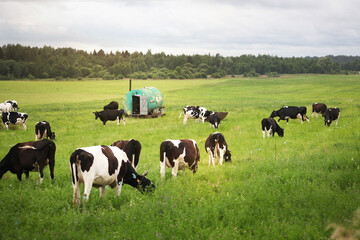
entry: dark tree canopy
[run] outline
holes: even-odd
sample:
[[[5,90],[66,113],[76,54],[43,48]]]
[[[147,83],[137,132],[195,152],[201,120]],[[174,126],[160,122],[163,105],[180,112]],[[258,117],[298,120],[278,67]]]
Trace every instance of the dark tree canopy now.
[[[103,50],[88,52],[71,48],[35,47],[9,44],[0,47],[0,80],[46,78],[60,79],[65,78],[80,78],[84,77],[110,79],[120,79],[127,77],[142,79],[152,78],[157,79],[184,79],[213,77],[218,78],[228,75],[243,75],[249,77],[265,74],[272,76],[279,76],[279,74],[299,74],[304,73],[335,74],[340,73],[347,74],[360,72],[360,56],[339,56],[286,58],[267,55],[244,55],[232,57],[224,57],[219,54],[213,56],[209,54],[205,55],[168,55],[163,52],[153,54],[150,49],[145,54],[136,51],[131,53],[126,50],[107,53]]]

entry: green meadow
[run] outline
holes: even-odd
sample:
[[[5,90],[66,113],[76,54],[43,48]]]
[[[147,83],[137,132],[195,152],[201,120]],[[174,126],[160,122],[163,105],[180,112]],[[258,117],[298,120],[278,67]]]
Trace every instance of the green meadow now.
[[[35,122],[47,120],[56,134],[55,179],[51,183],[48,166],[44,171],[44,182],[40,185],[38,173],[32,172],[28,180],[18,181],[15,174],[7,172],[0,181],[0,239],[329,239],[335,230],[332,226],[341,226],[356,234],[355,230],[360,228],[360,223],[356,217],[360,204],[360,75],[285,75],[279,78],[234,78],[195,80],[132,80],[132,89],[150,86],[158,88],[164,96],[165,116],[151,119],[125,118],[126,126],[109,121],[105,127],[92,113],[115,99],[122,106],[123,97],[129,91],[128,80],[36,81],[2,81],[0,91],[0,102],[13,99],[19,101],[20,111],[29,114],[26,131],[20,126],[12,126],[8,131],[2,123],[0,129],[0,160],[5,156],[11,147],[17,143],[35,140]],[[147,177],[157,186],[154,194],[143,194],[124,184],[120,197],[116,197],[114,189],[106,189],[105,197],[100,198],[98,189],[92,188],[89,201],[79,207],[73,206],[72,199],[73,193],[69,160],[71,154],[76,148],[97,145],[109,145],[116,140],[126,140],[132,138],[139,140],[142,145],[138,173],[149,171]],[[232,154],[232,162],[208,167],[208,156],[204,148],[205,139],[216,130],[208,125],[190,119],[185,126],[179,115],[185,105],[199,105],[213,111],[228,112],[228,116],[221,122],[218,131],[224,134]],[[199,146],[201,159],[197,172],[193,174],[188,168],[175,179],[171,175],[171,169],[167,168],[165,180],[160,179],[159,148],[161,142],[167,139],[180,139],[193,138]],[[287,105],[306,106],[310,122],[301,124],[299,120],[280,121],[279,125],[285,130],[284,137],[262,138],[261,120],[270,116],[272,111]],[[341,111],[338,126],[324,127],[322,116],[311,118],[311,106],[313,102],[324,102],[329,107],[338,107]]]

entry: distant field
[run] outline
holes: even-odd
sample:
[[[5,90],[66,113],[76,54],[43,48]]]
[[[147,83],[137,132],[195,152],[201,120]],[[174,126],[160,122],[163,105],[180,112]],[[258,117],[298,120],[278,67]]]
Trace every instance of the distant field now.
[[[360,76],[324,75],[286,75],[280,78],[236,78],[197,80],[133,80],[132,89],[150,86],[158,88],[164,96],[165,117],[153,119],[142,119],[126,118],[126,127],[109,121],[105,128],[99,120],[95,120],[93,112],[115,99],[120,105],[129,89],[127,80],[109,81],[2,81],[0,91],[0,102],[14,99],[18,101],[20,110],[29,114],[26,132],[18,125],[7,131],[2,123],[0,126],[0,161],[12,146],[19,142],[35,140],[34,126],[37,121],[48,120],[56,134],[56,152],[55,181],[50,183],[49,168],[45,169],[44,183],[40,185],[37,173],[31,173],[28,181],[19,182],[14,174],[6,173],[0,181],[0,239],[284,239],[328,239],[333,231],[327,227],[332,223],[352,227],[351,221],[360,205]],[[143,195],[125,184],[119,198],[112,189],[106,191],[105,198],[100,198],[98,189],[93,188],[85,209],[72,206],[72,189],[69,157],[76,148],[101,144],[108,145],[117,140],[124,140],[132,138],[139,140],[142,145],[138,173],[149,170],[148,178],[157,186],[153,195]],[[184,105],[200,105],[214,111],[227,111],[229,116],[221,123],[218,131],[224,134],[232,154],[232,163],[227,163],[222,166],[209,167],[204,145],[206,138],[215,131],[208,123],[202,124],[190,119],[185,126],[178,117]],[[323,118],[310,118],[310,123],[293,120],[278,123],[285,129],[285,137],[262,138],[261,119],[269,116],[272,111],[286,105],[307,106],[310,117],[312,102],[324,102],[329,107],[340,107],[341,114],[338,126],[324,127]],[[169,168],[164,181],[160,180],[159,144],[166,139],[180,139],[193,138],[198,144],[201,156],[198,172],[193,175],[189,170],[173,179]]]

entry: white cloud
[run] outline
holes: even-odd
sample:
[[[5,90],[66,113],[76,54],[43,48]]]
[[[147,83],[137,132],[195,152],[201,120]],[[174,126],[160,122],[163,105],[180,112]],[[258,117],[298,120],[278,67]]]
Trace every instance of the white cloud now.
[[[225,56],[235,56],[243,54],[268,54],[282,56],[321,56],[332,54],[360,55],[359,49],[360,43],[360,18],[357,12],[360,6],[359,1],[345,0],[341,1],[325,0],[314,1],[310,0],[295,1],[281,0],[262,0],[248,1],[222,0],[174,1],[169,0],[147,1],[143,0],[129,1],[38,1],[0,2],[0,44],[15,43],[34,46],[50,45],[54,47],[71,47],[90,51],[101,48],[107,51],[125,50],[146,52],[150,48],[153,53],[163,51],[169,54],[214,54],[219,53]]]

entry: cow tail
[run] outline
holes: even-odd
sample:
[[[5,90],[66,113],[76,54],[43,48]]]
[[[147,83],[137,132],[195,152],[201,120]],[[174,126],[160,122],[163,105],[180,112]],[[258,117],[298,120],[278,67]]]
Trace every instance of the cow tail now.
[[[78,176],[78,171],[77,167],[76,162],[78,159],[78,153],[76,149],[75,153],[74,151],[70,157],[70,164],[72,175],[72,181],[74,187],[78,182],[79,181]]]
[[[135,168],[136,168],[139,162],[140,152],[141,154],[141,145],[139,141],[136,141],[135,144],[135,155],[134,164]]]
[[[165,161],[166,147],[166,143],[164,142],[162,142],[160,146],[160,162],[164,162]]]

